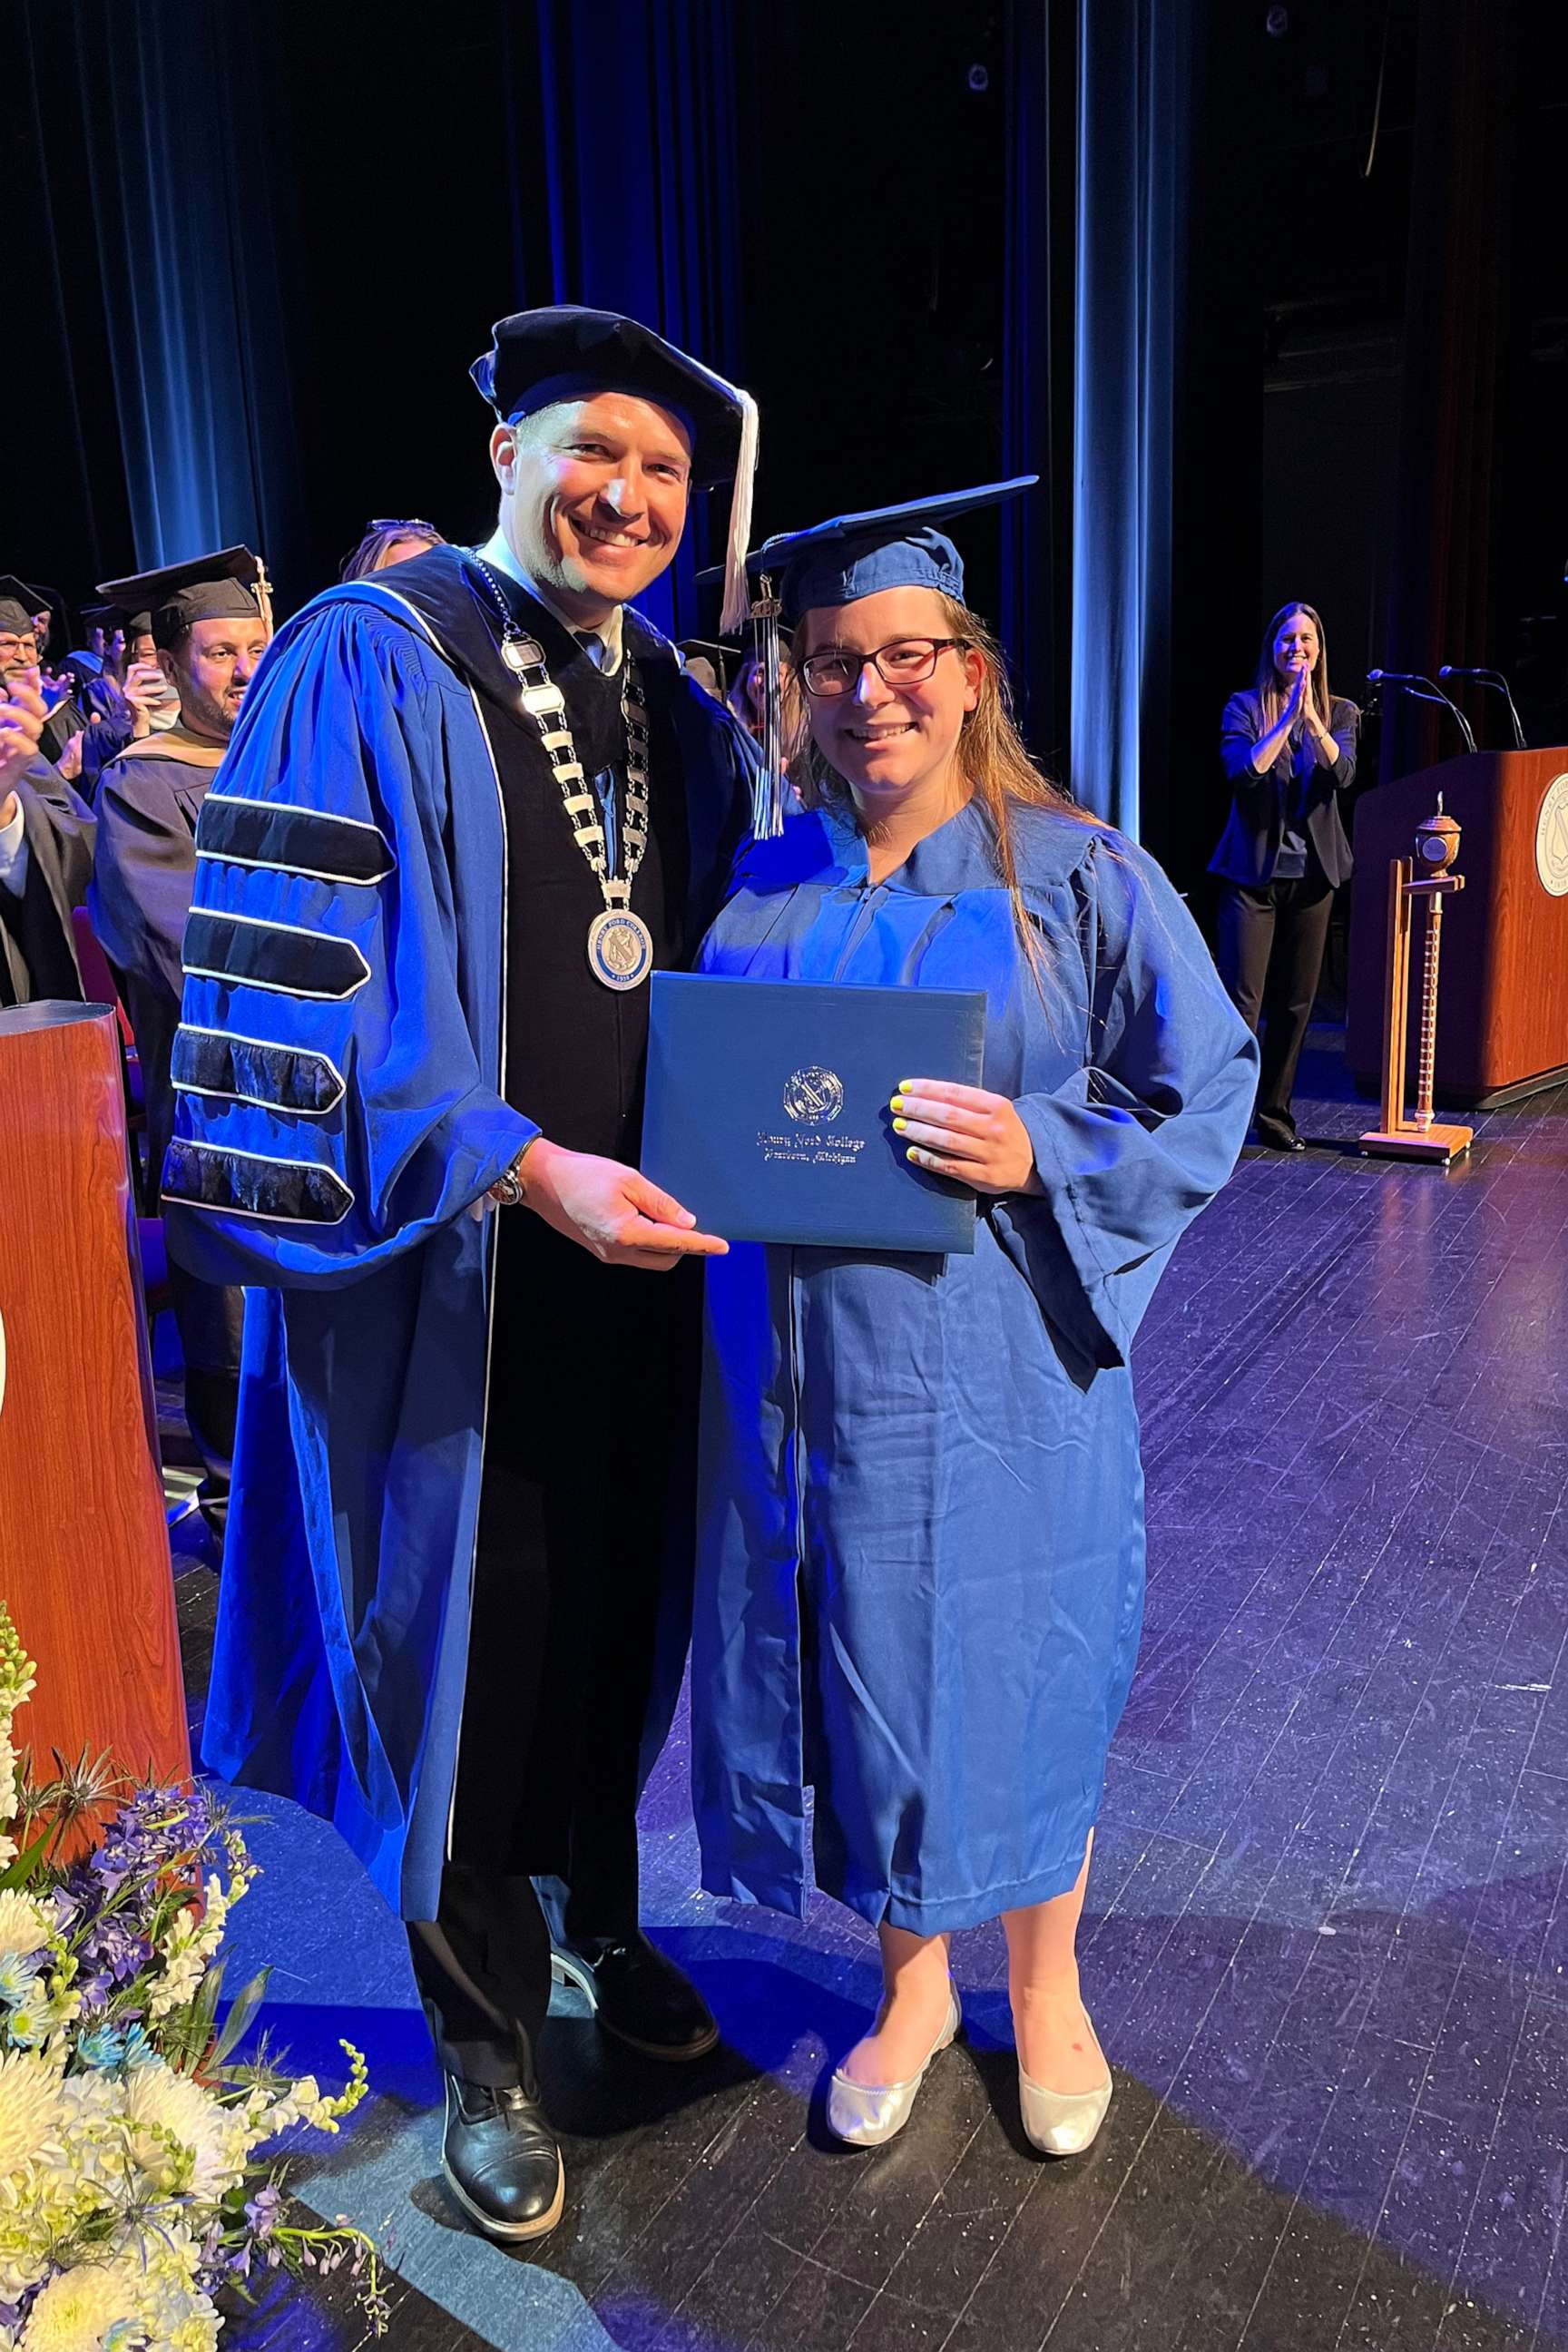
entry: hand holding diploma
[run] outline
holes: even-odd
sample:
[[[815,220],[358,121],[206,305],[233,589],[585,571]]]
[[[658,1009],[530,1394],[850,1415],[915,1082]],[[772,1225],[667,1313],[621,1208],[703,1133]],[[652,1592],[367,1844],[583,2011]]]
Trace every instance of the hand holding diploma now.
[[[895,1132],[904,1140],[908,1160],[927,1171],[971,1186],[976,1192],[994,1195],[1042,1191],[1029,1135],[1011,1099],[971,1086],[922,1078],[902,1080],[891,1101]]]

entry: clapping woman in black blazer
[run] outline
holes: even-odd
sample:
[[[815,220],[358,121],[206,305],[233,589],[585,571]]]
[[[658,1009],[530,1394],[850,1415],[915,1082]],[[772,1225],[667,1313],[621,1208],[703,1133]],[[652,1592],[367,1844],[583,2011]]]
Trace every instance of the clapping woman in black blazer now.
[[[1222,719],[1221,756],[1233,797],[1229,821],[1209,870],[1221,877],[1217,961],[1226,988],[1261,1044],[1261,1066],[1254,1123],[1258,1140],[1279,1150],[1301,1150],[1290,1102],[1294,1077],[1320,976],[1334,888],[1350,876],[1352,859],[1342,816],[1342,798],[1354,777],[1359,714],[1353,703],[1330,696],[1323,625],[1312,607],[1293,602],[1275,614],[1264,635],[1254,687],[1229,698]]]

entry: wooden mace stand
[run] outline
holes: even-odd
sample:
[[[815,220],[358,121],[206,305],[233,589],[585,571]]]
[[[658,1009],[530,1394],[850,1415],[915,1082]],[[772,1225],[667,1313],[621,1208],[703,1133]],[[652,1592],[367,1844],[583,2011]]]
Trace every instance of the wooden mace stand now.
[[[1464,877],[1450,870],[1459,846],[1459,826],[1443,813],[1440,793],[1437,814],[1418,828],[1415,856],[1391,861],[1383,1056],[1382,1125],[1359,1138],[1362,1154],[1427,1160],[1445,1165],[1468,1150],[1474,1137],[1470,1127],[1434,1122],[1433,1105],[1437,996],[1444,898],[1464,889]],[[1404,1097],[1406,1063],[1413,901],[1426,899],[1426,917],[1415,1108],[1412,1118],[1405,1117]]]

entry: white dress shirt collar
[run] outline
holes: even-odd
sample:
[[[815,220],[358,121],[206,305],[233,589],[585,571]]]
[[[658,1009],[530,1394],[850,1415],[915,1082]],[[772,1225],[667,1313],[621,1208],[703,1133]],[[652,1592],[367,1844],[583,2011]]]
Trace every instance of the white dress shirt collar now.
[[[609,676],[619,672],[624,646],[624,607],[616,604],[606,621],[598,629],[588,629],[563,612],[552,597],[524,572],[504,534],[499,528],[489,541],[478,551],[485,562],[520,584],[579,640],[597,667]]]

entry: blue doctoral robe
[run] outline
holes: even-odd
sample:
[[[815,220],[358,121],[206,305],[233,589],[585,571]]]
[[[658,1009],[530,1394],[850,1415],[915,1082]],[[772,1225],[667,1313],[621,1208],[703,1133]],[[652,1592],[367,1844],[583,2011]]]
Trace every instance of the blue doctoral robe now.
[[[537,1129],[502,1097],[506,853],[501,795],[478,698],[409,602],[370,582],[322,595],[280,630],[247,693],[221,779],[203,806],[174,1074],[178,1101],[163,1196],[174,1254],[207,1281],[248,1284],[239,1426],[203,1759],[224,1778],[291,1796],[336,1825],[392,1904],[411,1919],[435,1917],[451,1810],[465,1679],[488,1384],[489,1223],[468,1213]],[[750,775],[740,733],[684,676],[667,686],[693,818],[728,803]]]
[[[1139,1642],[1144,1579],[1142,1480],[1128,1350],[1178,1234],[1226,1180],[1246,1134],[1258,1055],[1186,909],[1146,855],[1100,826],[1056,811],[1019,811],[1016,857],[1023,898],[1045,956],[1043,993],[1026,965],[980,807],[972,802],[873,888],[859,834],[831,814],[794,821],[781,842],[754,845],[702,952],[702,970],[760,978],[986,991],[985,1087],[1014,1098],[1033,1141],[1043,1193],[982,1200],[974,1256],[899,1256],[742,1244],[708,1268],[700,1546],[692,1658],[694,1791],[707,1890],[800,1914],[806,1879],[806,1785],[817,1884],[867,1918],[931,1935],[1062,1894],[1078,1877]]]

